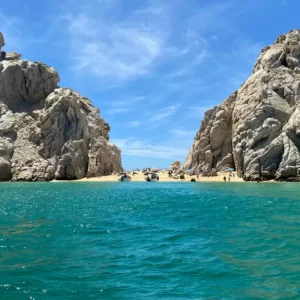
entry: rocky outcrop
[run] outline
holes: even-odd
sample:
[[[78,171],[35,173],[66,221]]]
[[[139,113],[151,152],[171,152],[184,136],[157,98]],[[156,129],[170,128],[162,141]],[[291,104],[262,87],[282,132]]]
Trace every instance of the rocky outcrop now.
[[[0,49],[5,45],[4,38],[3,34],[0,32]]]
[[[180,161],[175,161],[170,165],[169,169],[173,171],[178,171],[176,170],[180,169],[180,164],[181,166]]]
[[[213,108],[205,113],[201,126],[201,128],[196,137],[192,148],[183,167],[187,169],[194,169],[195,171],[209,175],[213,169],[221,170],[233,166],[232,143],[232,114],[236,98],[236,93],[234,93],[220,105]]]
[[[87,176],[100,176],[122,171],[120,150],[109,141],[109,132],[110,128],[106,122],[100,117],[99,110],[93,106],[89,99],[81,96],[75,91],[64,88],[56,88],[60,78],[54,69],[42,63],[21,60],[17,53],[0,62],[0,180],[5,181],[9,180],[18,181],[47,181],[55,179],[80,179]]]
[[[206,112],[200,130],[197,134],[192,148],[183,167],[186,169],[193,168],[199,171],[209,171],[215,168],[219,171],[225,168],[231,167],[236,169],[238,174],[247,180],[266,179],[288,180],[300,178],[300,158],[299,154],[300,142],[300,30],[295,30],[279,37],[274,44],[263,49],[254,67],[252,76],[244,83],[238,91],[233,94],[221,104]]]
[[[22,112],[25,110],[32,110],[32,105],[39,105],[43,106],[43,101],[48,95],[54,91],[60,79],[57,73],[53,68],[41,63],[33,63],[25,60],[17,60],[9,61],[5,60],[0,63],[0,101],[4,104],[13,112]]]

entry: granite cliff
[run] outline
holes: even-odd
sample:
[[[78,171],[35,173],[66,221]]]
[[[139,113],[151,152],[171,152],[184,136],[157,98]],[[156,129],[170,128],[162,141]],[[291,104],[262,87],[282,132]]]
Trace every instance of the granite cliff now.
[[[67,88],[58,88],[57,84],[60,80],[58,73],[51,67],[39,62],[32,62],[20,59],[20,55],[14,52],[8,52],[5,59],[0,61],[0,181],[49,181],[55,179],[65,179],[69,180],[110,174],[122,170],[120,150],[116,146],[109,142],[109,125],[99,116],[99,110],[93,106],[90,100]],[[0,32],[0,50],[4,45],[4,38]]]
[[[238,174],[246,180],[254,180],[258,179],[265,180],[271,179],[282,180],[300,180],[300,174],[300,46],[300,30],[293,30],[286,34],[279,36],[273,45],[265,47],[261,52],[250,77],[242,86],[219,105],[206,112],[199,131],[183,166],[184,169],[194,169],[208,175],[215,169],[219,171],[228,168],[235,168]]]

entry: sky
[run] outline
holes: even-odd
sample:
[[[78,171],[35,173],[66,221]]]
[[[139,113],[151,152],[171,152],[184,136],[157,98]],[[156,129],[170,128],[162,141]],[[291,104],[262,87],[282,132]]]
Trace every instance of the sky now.
[[[2,2],[0,8],[0,31],[4,33],[6,44],[4,50],[20,52],[24,59],[43,62],[54,67],[60,75],[60,86],[72,88],[90,99],[96,107],[100,107],[100,114],[111,127],[111,139],[122,151],[122,162],[125,169],[152,167],[162,168],[167,167],[175,160],[184,161],[198,130],[205,111],[220,103],[239,87],[251,74],[255,61],[263,47],[273,43],[278,35],[300,28],[299,14],[300,8],[300,0],[50,0],[11,0]]]

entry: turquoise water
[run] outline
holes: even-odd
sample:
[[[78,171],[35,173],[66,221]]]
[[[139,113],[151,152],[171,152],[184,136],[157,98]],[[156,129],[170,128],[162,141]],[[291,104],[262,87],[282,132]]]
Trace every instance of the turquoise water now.
[[[0,299],[300,299],[300,184],[189,183],[33,183],[0,184]]]

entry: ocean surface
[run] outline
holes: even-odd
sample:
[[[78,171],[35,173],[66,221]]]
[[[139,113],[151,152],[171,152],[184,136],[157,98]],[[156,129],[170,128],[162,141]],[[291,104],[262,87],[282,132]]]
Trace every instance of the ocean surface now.
[[[0,299],[184,299],[300,299],[300,184],[292,183],[146,183],[0,183]]]

